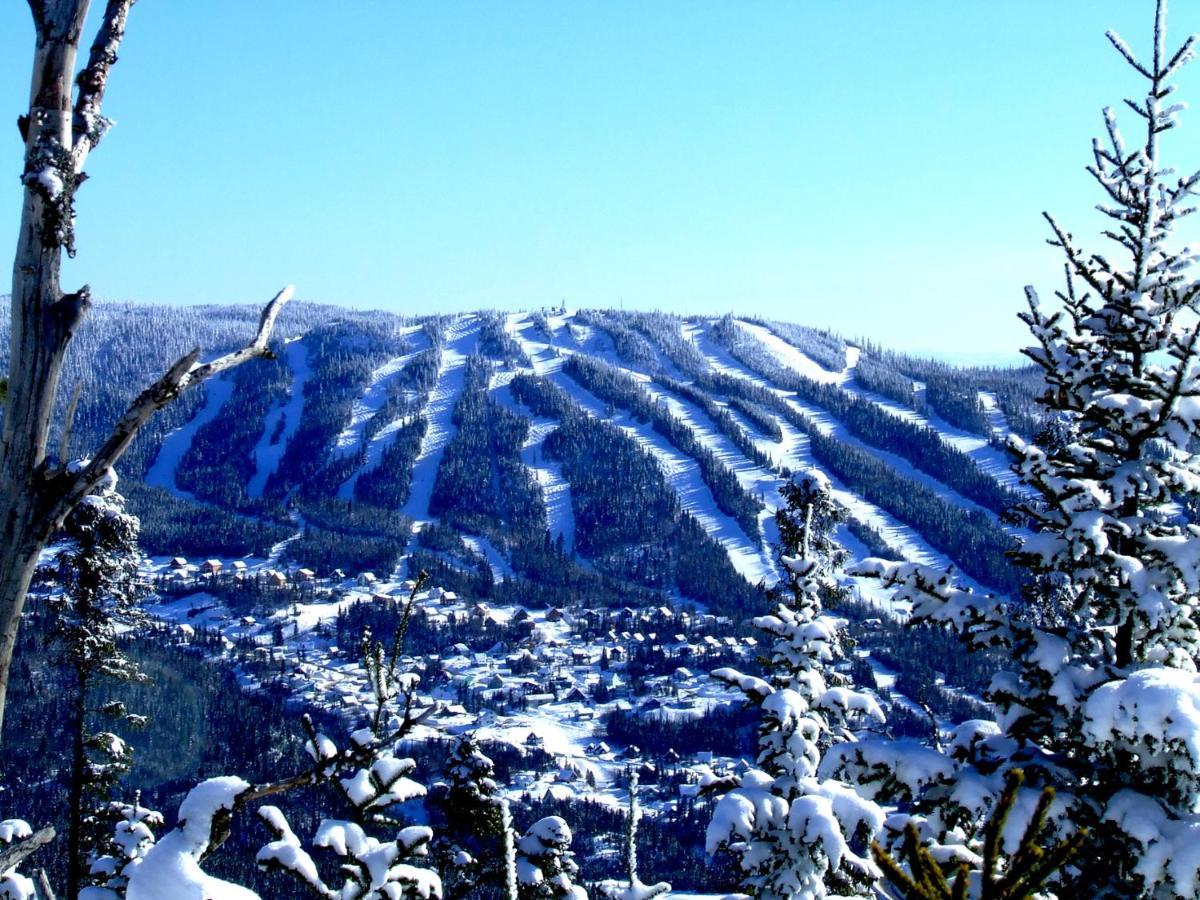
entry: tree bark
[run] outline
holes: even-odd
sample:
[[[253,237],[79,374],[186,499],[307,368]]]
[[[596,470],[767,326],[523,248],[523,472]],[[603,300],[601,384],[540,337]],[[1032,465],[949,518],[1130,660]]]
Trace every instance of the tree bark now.
[[[200,366],[198,349],[183,357],[132,403],[109,437],[84,466],[71,468],[46,454],[65,352],[91,301],[88,287],[64,294],[60,282],[62,254],[74,252],[73,209],[75,192],[85,179],[83,164],[110,124],[101,114],[101,103],[134,0],[108,0],[86,65],[75,78],[76,56],[91,0],[28,0],[37,32],[28,113],[17,122],[25,142],[24,189],[13,275],[8,393],[0,436],[0,633],[0,736],[11,663],[26,596],[41,551],[70,510],[101,481],[152,415],[186,388],[251,358],[269,356],[267,345],[275,319],[292,292],[286,288],[265,308],[257,335],[247,347]]]

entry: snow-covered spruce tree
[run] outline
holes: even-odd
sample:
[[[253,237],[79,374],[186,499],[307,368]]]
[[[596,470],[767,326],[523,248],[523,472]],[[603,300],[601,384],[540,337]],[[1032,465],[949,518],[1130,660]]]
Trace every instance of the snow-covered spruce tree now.
[[[667,894],[671,889],[670,884],[661,882],[653,885],[646,885],[641,882],[638,872],[637,837],[638,826],[641,815],[641,809],[638,800],[638,789],[639,777],[636,769],[631,769],[629,775],[629,805],[626,823],[625,845],[626,885],[613,881],[604,882],[600,886],[602,896],[615,900],[647,900]]]
[[[574,836],[564,819],[557,816],[548,816],[534,823],[516,843],[516,871],[519,900],[587,900],[587,892],[571,880],[578,875],[579,869],[570,848]]]
[[[755,625],[771,636],[771,651],[766,679],[745,675],[731,668],[716,670],[713,676],[744,691],[749,701],[761,706],[757,767],[736,778],[707,781],[709,790],[728,790],[717,803],[706,841],[709,852],[728,850],[738,857],[745,887],[757,898],[822,898],[830,887],[840,894],[867,892],[879,873],[866,850],[885,819],[881,808],[857,795],[852,786],[818,775],[823,752],[836,744],[854,741],[854,730],[885,717],[874,697],[843,683],[831,666],[840,653],[839,623],[822,613],[821,595],[836,585],[834,568],[841,561],[829,533],[839,518],[826,479],[819,471],[799,474],[787,492],[785,549],[795,552],[783,558],[792,575],[786,597],[773,615],[755,618]]]
[[[163,825],[162,813],[141,806],[139,793],[131,804],[113,800],[97,818],[111,827],[106,841],[96,846],[89,862],[89,874],[95,883],[79,892],[79,900],[124,900],[130,877],[155,843],[154,828]]]
[[[1144,136],[1131,150],[1111,110],[1105,110],[1106,139],[1094,141],[1091,173],[1103,192],[1113,254],[1086,253],[1055,219],[1046,216],[1066,262],[1066,286],[1058,295],[1062,309],[1048,314],[1028,287],[1029,311],[1023,314],[1037,345],[1025,352],[1043,372],[1047,387],[1042,402],[1056,423],[1059,439],[1041,444],[1012,440],[1017,472],[1035,497],[1022,508],[1035,529],[1015,556],[1034,576],[1027,596],[1013,603],[960,590],[949,576],[915,566],[874,562],[862,569],[899,587],[901,597],[913,602],[913,620],[951,624],[974,647],[1004,647],[1014,664],[990,685],[999,725],[968,727],[958,735],[954,765],[926,797],[922,836],[936,845],[962,843],[1000,793],[1004,771],[1019,766],[1031,783],[1031,796],[1019,798],[1006,839],[1015,841],[1043,784],[1059,788],[1050,818],[1058,833],[1089,829],[1080,853],[1060,876],[1064,896],[1195,897],[1200,890],[1200,687],[1197,676],[1200,528],[1180,516],[1200,491],[1200,458],[1194,454],[1200,417],[1200,335],[1193,251],[1173,245],[1172,231],[1191,208],[1200,175],[1179,177],[1164,164],[1160,147],[1181,106],[1172,102],[1171,80],[1193,55],[1193,38],[1169,54],[1165,42],[1165,2],[1158,0],[1151,58],[1143,62],[1115,33],[1107,37],[1148,88],[1143,99],[1127,101]]]
[[[65,727],[71,742],[71,762],[68,787],[67,896],[76,897],[87,880],[88,858],[100,843],[108,841],[108,823],[102,822],[96,811],[106,808],[112,791],[131,764],[132,755],[125,741],[106,727],[94,731],[91,722],[99,717],[109,726],[118,722],[139,727],[145,718],[129,713],[118,700],[95,705],[97,689],[109,683],[144,679],[136,663],[124,653],[118,641],[119,631],[142,618],[137,603],[136,577],[140,555],[137,545],[139,521],[124,511],[124,498],[116,491],[116,477],[110,472],[110,478],[72,510],[65,520],[53,562],[40,573],[55,585],[49,603],[53,616],[52,634],[73,677],[70,700],[71,720]]]
[[[438,836],[432,848],[433,856],[443,876],[444,895],[448,898],[467,896],[472,887],[480,883],[500,883],[504,877],[503,858],[497,853],[502,841],[502,824],[492,760],[483,753],[469,732],[456,736],[445,765],[446,780],[431,786],[427,803],[438,829]]]

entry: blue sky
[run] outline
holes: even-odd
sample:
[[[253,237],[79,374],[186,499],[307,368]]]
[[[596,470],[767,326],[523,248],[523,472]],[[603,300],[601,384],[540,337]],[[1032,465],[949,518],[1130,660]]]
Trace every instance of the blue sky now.
[[[78,205],[79,256],[66,270],[68,284],[89,281],[99,296],[151,302],[262,302],[282,283],[294,282],[302,299],[417,312],[556,304],[666,309],[682,313],[753,312],[825,327],[907,350],[1011,355],[1025,340],[1016,315],[1028,281],[1051,293],[1060,269],[1039,214],[1054,210],[1082,236],[1097,231],[1096,194],[1084,169],[1103,106],[1141,88],[1102,37],[1113,26],[1139,51],[1148,47],[1151,0],[932,0],[831,2],[411,2],[279,0],[140,0],[104,108],[119,123],[92,158]],[[24,2],[0,3],[0,120],[11,122],[25,109],[33,31]],[[21,148],[15,127],[4,127],[1,142],[0,247],[15,242]],[[1181,168],[1200,164],[1200,111],[1188,115],[1167,149]],[[1175,37],[1200,29],[1200,4],[1176,2],[1169,25]],[[1200,89],[1196,66],[1180,79],[1184,100]]]

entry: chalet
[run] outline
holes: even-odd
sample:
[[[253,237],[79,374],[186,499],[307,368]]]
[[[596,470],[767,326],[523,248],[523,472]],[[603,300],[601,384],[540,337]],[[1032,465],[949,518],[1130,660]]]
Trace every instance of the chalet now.
[[[381,603],[387,602],[393,599],[389,594],[381,592],[374,592],[371,596],[372,602]]]
[[[244,577],[248,571],[248,567],[245,561],[241,560],[234,560],[231,565],[235,577]]]
[[[201,572],[214,577],[220,574],[223,568],[223,564],[221,560],[215,559],[209,559],[201,564]]]
[[[562,610],[552,606],[547,612],[544,619],[548,622],[555,623],[559,622],[563,620],[563,614]]]
[[[570,689],[562,698],[564,702],[586,703],[589,699],[588,695],[579,687],[575,686]]]
[[[359,586],[369,587],[374,585],[378,580],[377,576],[373,573],[369,572],[363,572],[357,577],[356,582]]]
[[[310,582],[315,579],[315,573],[313,570],[306,568],[299,568],[294,574],[294,580],[299,583]]]
[[[534,694],[526,694],[524,697],[526,703],[531,706],[539,706],[555,702],[556,699],[554,693],[536,693]]]
[[[440,599],[443,605],[453,605],[457,603],[459,599],[455,591],[442,591],[440,595]]]
[[[177,571],[186,571],[190,565],[185,557],[175,557],[170,560],[170,568]]]
[[[285,574],[276,570],[271,570],[265,573],[266,580],[269,586],[277,587],[281,588],[287,586],[288,580]]]
[[[539,750],[544,748],[544,741],[542,737],[535,732],[531,731],[524,742],[524,746],[529,749],[537,749]]]

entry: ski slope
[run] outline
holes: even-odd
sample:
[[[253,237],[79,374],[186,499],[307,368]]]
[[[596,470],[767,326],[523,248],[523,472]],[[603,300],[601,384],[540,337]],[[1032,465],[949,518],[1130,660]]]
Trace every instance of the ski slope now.
[[[281,355],[292,374],[292,381],[287,400],[281,404],[277,404],[267,413],[262,433],[253,451],[255,471],[247,486],[247,495],[256,498],[262,497],[267,481],[277,469],[288,443],[299,427],[304,405],[304,390],[312,374],[308,362],[306,350],[301,340],[297,338],[288,341]]]
[[[167,434],[154,461],[144,478],[145,483],[162,488],[179,497],[198,502],[196,496],[177,487],[176,476],[178,466],[201,428],[215,420],[233,392],[232,378],[218,377],[205,382],[205,403],[189,421]]]
[[[458,431],[452,420],[454,407],[464,388],[467,358],[478,348],[479,322],[475,315],[455,318],[448,327],[445,342],[441,349],[438,377],[431,391],[425,413],[428,424],[414,467],[410,495],[401,512],[416,522],[430,521],[429,506],[437,473],[445,448]]]

